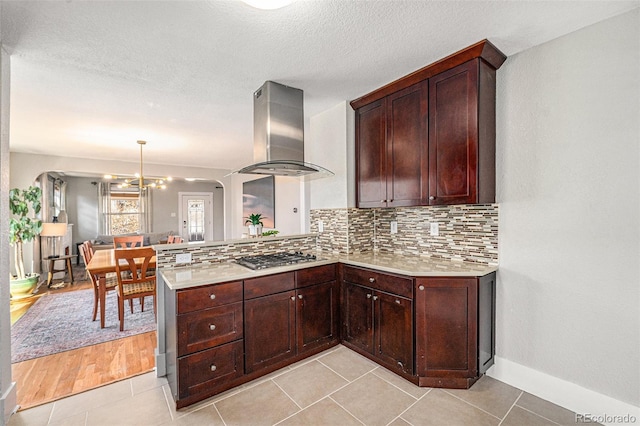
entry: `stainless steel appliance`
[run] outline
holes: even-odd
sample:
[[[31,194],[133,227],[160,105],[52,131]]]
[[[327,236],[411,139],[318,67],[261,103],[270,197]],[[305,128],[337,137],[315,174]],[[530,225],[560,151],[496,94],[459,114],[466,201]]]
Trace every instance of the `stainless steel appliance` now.
[[[247,256],[236,259],[236,263],[251,269],[256,270],[301,263],[308,262],[312,262],[318,260],[316,256],[312,254],[307,254],[300,252],[295,252],[293,253],[281,253]]]

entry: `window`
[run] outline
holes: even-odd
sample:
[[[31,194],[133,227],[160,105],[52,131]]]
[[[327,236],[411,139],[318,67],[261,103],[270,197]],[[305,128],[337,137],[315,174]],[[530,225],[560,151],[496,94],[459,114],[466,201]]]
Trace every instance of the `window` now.
[[[118,188],[118,184],[100,182],[98,186],[99,195],[99,209],[102,214],[102,219],[100,223],[100,233],[108,235],[118,235],[132,233],[139,233],[150,232],[151,226],[150,214],[151,198],[151,191],[144,189],[141,195],[136,187],[130,188]]]
[[[117,235],[137,232],[141,230],[140,224],[141,222],[140,215],[141,217],[139,193],[118,192],[112,191],[111,193],[109,211],[107,214],[108,220],[108,228],[111,235]]]

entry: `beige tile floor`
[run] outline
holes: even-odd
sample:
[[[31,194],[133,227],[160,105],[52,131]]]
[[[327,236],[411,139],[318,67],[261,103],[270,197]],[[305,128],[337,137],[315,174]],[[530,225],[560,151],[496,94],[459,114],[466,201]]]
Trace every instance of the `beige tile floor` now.
[[[575,424],[575,416],[572,412],[489,377],[485,376],[469,390],[452,390],[419,388],[343,346],[339,346],[308,359],[184,409],[176,411],[172,402],[166,379],[155,377],[155,373],[149,373],[17,413],[10,419],[9,426],[29,425],[88,425],[182,425],[186,426],[211,425],[371,425],[438,425],[492,425],[513,426],[562,425]]]

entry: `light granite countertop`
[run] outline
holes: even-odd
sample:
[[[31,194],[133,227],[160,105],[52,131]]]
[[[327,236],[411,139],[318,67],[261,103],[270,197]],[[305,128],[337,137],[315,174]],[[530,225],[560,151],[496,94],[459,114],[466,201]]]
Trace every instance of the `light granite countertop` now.
[[[340,256],[321,254],[316,261],[259,270],[252,270],[232,262],[204,264],[196,264],[192,266],[170,267],[160,268],[160,273],[166,285],[173,290],[183,289],[201,285],[241,280],[317,266],[340,262],[347,265],[369,268],[391,273],[416,277],[480,277],[498,270],[497,266],[468,262],[453,261],[424,257],[374,253],[363,253]]]

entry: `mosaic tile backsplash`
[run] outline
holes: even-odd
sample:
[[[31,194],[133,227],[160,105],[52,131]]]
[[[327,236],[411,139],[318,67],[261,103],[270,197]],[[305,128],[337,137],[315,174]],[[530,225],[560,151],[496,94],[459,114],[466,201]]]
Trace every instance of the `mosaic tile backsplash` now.
[[[337,254],[346,254],[373,251],[387,252],[402,255],[416,255],[455,260],[461,260],[498,265],[498,204],[466,205],[423,207],[412,207],[389,209],[334,209],[312,210],[310,214],[311,232],[318,233],[318,220],[323,221],[324,231],[318,234],[318,245],[321,250]],[[433,221],[439,224],[439,236],[430,236],[430,225]],[[397,234],[391,234],[390,230],[391,221],[397,221]]]
[[[268,238],[270,237],[258,238],[248,238],[244,240],[237,240],[226,244],[206,245],[196,245],[186,248],[178,248],[174,250],[166,250],[164,246],[162,250],[158,250],[156,258],[158,266],[175,266],[176,254],[185,253],[189,253],[193,256],[191,264],[200,264],[226,262],[244,256],[248,256],[268,253],[291,252],[299,251],[304,252],[308,252],[316,250],[316,235],[302,235],[300,236]]]

